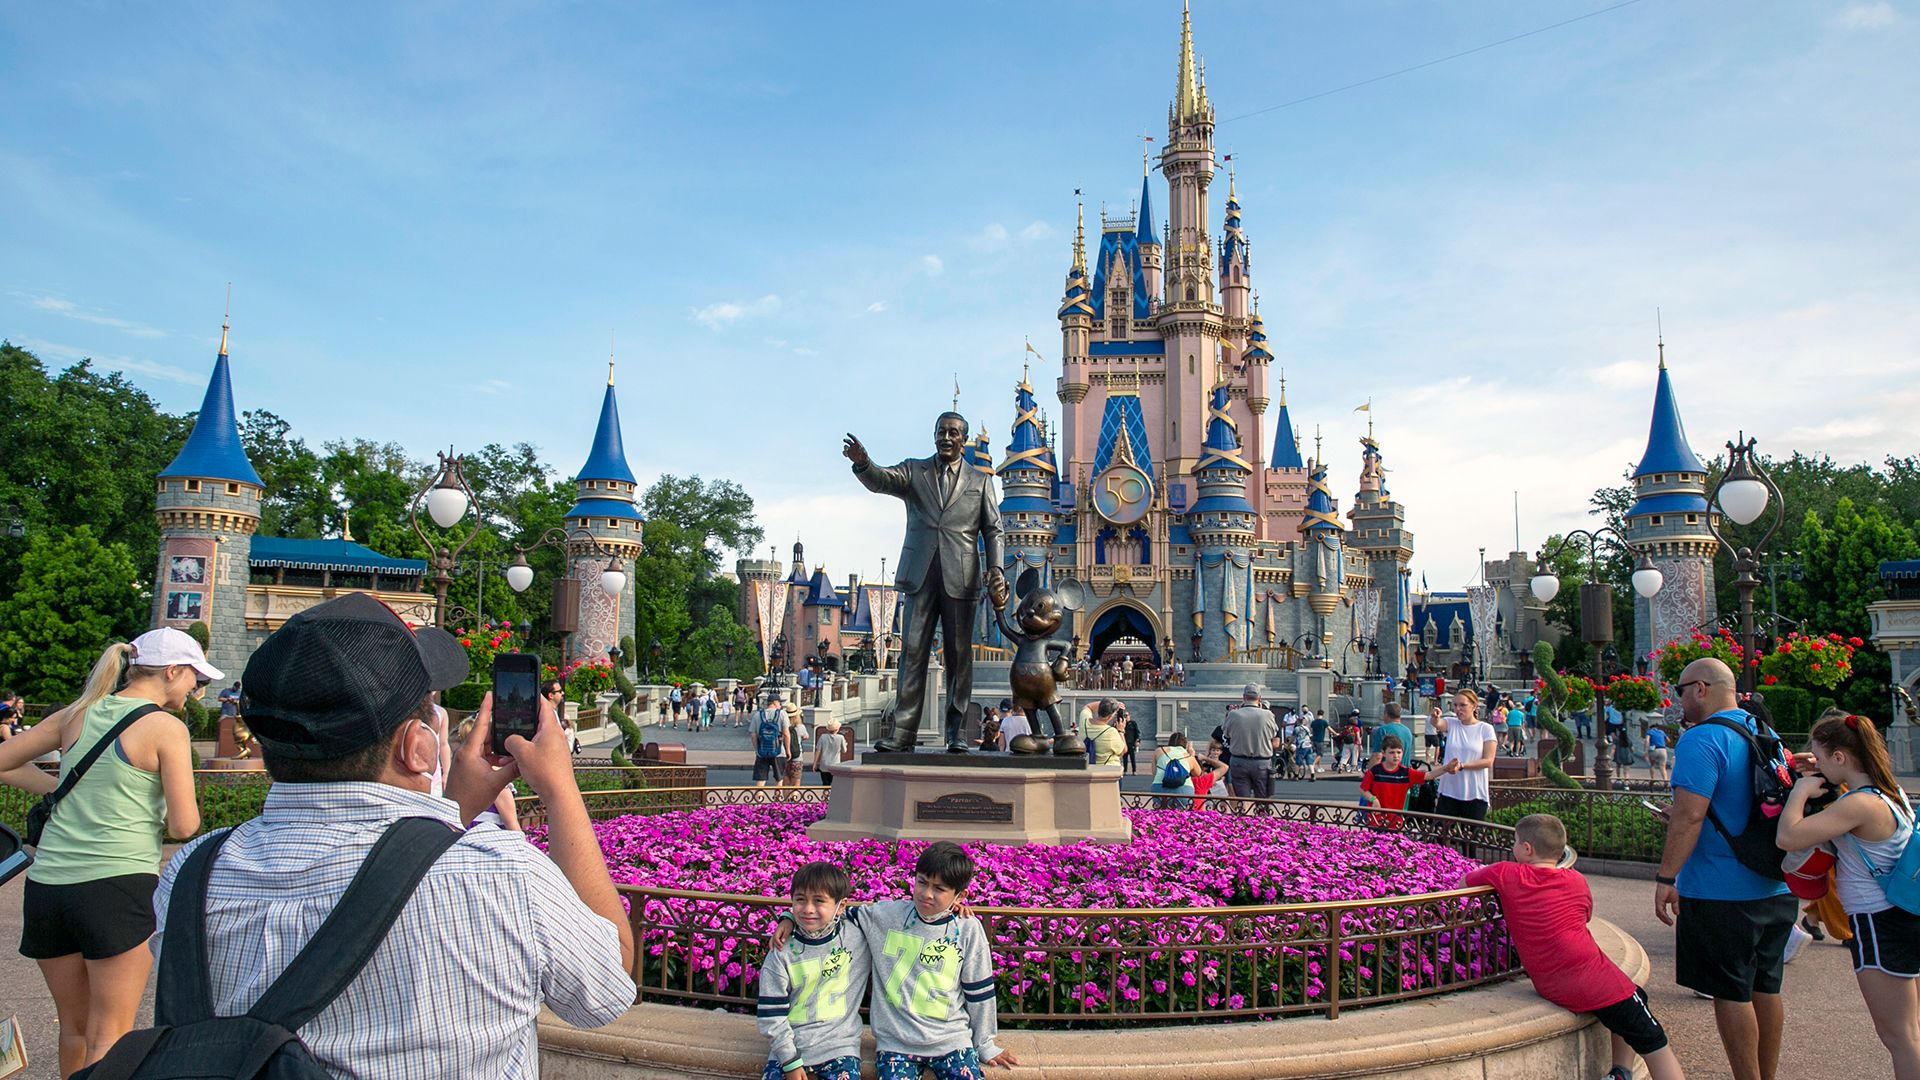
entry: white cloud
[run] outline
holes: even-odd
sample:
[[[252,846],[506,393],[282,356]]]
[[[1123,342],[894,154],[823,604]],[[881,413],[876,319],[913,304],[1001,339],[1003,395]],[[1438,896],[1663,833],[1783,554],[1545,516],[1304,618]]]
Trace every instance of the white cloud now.
[[[1883,28],[1897,23],[1902,19],[1900,14],[1888,0],[1878,0],[1878,2],[1850,4],[1837,13],[1833,20],[1841,28],[1852,30]]]
[[[755,300],[717,302],[692,311],[692,318],[710,329],[718,330],[741,320],[762,317],[773,314],[781,308],[782,302],[778,295],[768,294]]]
[[[809,356],[819,355],[816,349],[805,347],[796,347],[792,350],[796,356]]]
[[[50,359],[70,364],[89,358],[97,369],[120,372],[190,385],[202,385],[207,375],[193,373],[174,366],[140,358],[103,354],[64,344],[32,339],[16,339],[16,345],[44,359]]]
[[[1004,224],[996,222],[987,225],[977,234],[967,241],[969,247],[978,252],[991,252],[1005,248],[1010,242],[1010,233]]]
[[[944,269],[944,261],[940,256],[933,254],[926,254],[921,257],[920,264],[925,273],[931,276],[936,276],[942,273]]]
[[[887,310],[887,303],[883,300],[879,300],[868,305],[866,309],[867,313],[881,313]]]
[[[492,396],[515,389],[515,384],[505,379],[493,378],[471,386],[473,392],[485,395]]]
[[[1043,220],[1035,220],[1023,228],[1019,234],[1020,239],[1024,242],[1028,242],[1047,238],[1053,235],[1052,226]]]
[[[85,310],[72,301],[52,296],[31,296],[28,302],[36,309],[76,320],[117,329],[131,336],[150,339],[165,337],[165,332],[156,328],[132,321]]]
[[[898,500],[868,493],[854,486],[855,491],[831,494],[798,494],[755,497],[755,513],[770,543],[777,543],[783,564],[790,556],[790,545],[796,536],[804,543],[809,571],[823,565],[836,583],[843,583],[850,574],[857,573],[866,581],[876,581],[884,558],[890,576],[897,566],[901,540],[904,534],[904,510]],[[844,466],[837,472],[840,478],[846,477]],[[764,547],[754,556],[765,558]]]

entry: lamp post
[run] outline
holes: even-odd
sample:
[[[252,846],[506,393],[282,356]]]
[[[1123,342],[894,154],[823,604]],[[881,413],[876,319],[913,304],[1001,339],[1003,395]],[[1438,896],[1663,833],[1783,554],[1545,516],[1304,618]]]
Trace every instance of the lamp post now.
[[[649,646],[650,667],[649,668],[650,682],[655,685],[660,685],[662,680],[662,664],[664,649],[660,640],[657,635],[652,637]]]
[[[723,644],[723,652],[725,656],[727,679],[732,680],[734,676],[734,658],[736,646],[733,641],[729,640]]]
[[[1761,583],[1758,574],[1764,562],[1766,544],[1773,538],[1784,518],[1784,502],[1776,485],[1761,467],[1754,452],[1756,440],[1745,437],[1743,430],[1735,441],[1727,442],[1728,465],[1709,497],[1708,528],[1732,560],[1740,612],[1740,669],[1737,673],[1739,689],[1744,694],[1752,693],[1758,658],[1758,646],[1753,617],[1753,595]],[[1771,502],[1773,519],[1753,546],[1736,547],[1723,532],[1712,511],[1715,506],[1737,525],[1748,526],[1760,518]]]
[[[1558,594],[1560,581],[1551,570],[1551,559],[1570,544],[1585,543],[1588,548],[1588,580],[1580,585],[1580,616],[1582,640],[1595,647],[1594,709],[1596,718],[1595,757],[1592,773],[1597,790],[1612,790],[1613,770],[1608,737],[1605,707],[1605,667],[1614,653],[1610,646],[1613,640],[1612,587],[1598,579],[1599,547],[1603,540],[1636,556],[1632,582],[1636,595],[1650,599],[1658,593],[1663,583],[1663,575],[1649,560],[1613,528],[1603,526],[1594,530],[1573,530],[1550,549],[1543,550],[1536,564],[1541,570],[1530,580],[1531,592],[1546,604]]]
[[[515,559],[506,566],[504,575],[510,588],[517,593],[522,593],[532,585],[536,574],[527,560],[527,553],[548,546],[562,548],[569,543],[583,543],[595,557],[606,558],[608,563],[599,576],[597,583],[602,592],[616,602],[625,590],[628,578],[624,564],[614,551],[602,545],[599,539],[582,526],[568,530],[552,526],[544,531],[529,544],[514,544]],[[556,593],[555,604],[560,603],[560,595]]]
[[[426,534],[419,517],[423,503],[431,520],[441,529],[451,529],[464,518],[468,510],[476,501],[463,473],[462,460],[451,448],[446,453],[438,453],[439,475],[435,482],[416,494],[410,509],[410,521],[430,557],[429,561],[436,600],[435,625],[444,629],[447,619],[447,598],[453,571],[459,557],[485,527],[477,514],[474,527],[454,548],[438,545]]]

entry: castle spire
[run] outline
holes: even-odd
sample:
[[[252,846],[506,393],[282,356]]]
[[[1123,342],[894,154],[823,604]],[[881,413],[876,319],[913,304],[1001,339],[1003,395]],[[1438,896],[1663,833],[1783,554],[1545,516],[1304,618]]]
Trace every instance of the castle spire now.
[[[1137,243],[1141,246],[1156,245],[1161,243],[1155,229],[1150,187],[1151,179],[1149,174],[1143,172],[1142,190],[1140,200],[1138,222],[1136,228]]]
[[[610,388],[614,386],[614,339],[610,330],[610,344],[608,366],[607,386]]]
[[[232,395],[229,357],[227,351],[227,318],[223,317],[222,340],[211,377],[191,433],[175,458],[158,476],[233,481],[263,489],[264,483],[248,458],[238,430]]]
[[[1671,383],[1669,371],[1664,365],[1663,346],[1648,440],[1642,459],[1632,475],[1636,478],[1650,474],[1681,473],[1706,473],[1705,469],[1689,446]]]
[[[1183,1],[1183,15],[1176,83],[1176,95],[1173,112],[1177,125],[1203,120],[1209,110],[1194,54],[1189,3]]]
[[[1086,272],[1084,229],[1084,201],[1076,200],[1076,233],[1073,252],[1072,270],[1083,276]]]
[[[610,379],[604,396],[598,423],[588,459],[575,477],[575,481],[617,481],[631,486],[637,483],[624,455],[624,447],[615,391]]]
[[[228,335],[230,318],[231,298],[231,282],[227,287],[227,296],[225,308],[223,312],[222,331],[217,356],[229,356],[228,345]]]

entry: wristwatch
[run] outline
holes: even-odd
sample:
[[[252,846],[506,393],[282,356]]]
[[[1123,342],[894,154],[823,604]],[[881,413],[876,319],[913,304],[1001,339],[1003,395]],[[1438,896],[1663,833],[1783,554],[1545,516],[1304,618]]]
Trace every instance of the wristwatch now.
[[[1673,877],[1664,876],[1656,874],[1654,879],[1658,885],[1673,886],[1677,886],[1677,879]]]

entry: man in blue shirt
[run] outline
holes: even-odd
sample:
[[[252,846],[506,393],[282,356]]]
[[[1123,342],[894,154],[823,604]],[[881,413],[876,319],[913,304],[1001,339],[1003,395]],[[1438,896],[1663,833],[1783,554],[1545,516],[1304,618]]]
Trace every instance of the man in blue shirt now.
[[[1716,717],[1730,719],[1758,733],[1755,719],[1738,707],[1733,672],[1720,660],[1704,657],[1688,665],[1672,688],[1687,727],[1676,746],[1672,778],[1674,800],[1656,887],[1655,910],[1662,922],[1676,926],[1676,982],[1713,999],[1716,1024],[1734,1076],[1740,1080],[1775,1080],[1784,1013],[1780,996],[1786,948],[1798,909],[1785,884],[1757,874],[1740,863],[1720,831],[1706,824],[1709,809],[1731,836],[1744,832],[1754,807],[1749,746],[1736,732],[1703,721]]]
[[[1371,733],[1370,756],[1362,768],[1363,776],[1367,769],[1382,762],[1384,755],[1383,741],[1390,736],[1399,738],[1401,747],[1405,748],[1414,746],[1410,730],[1401,719],[1401,706],[1396,702],[1390,702],[1385,706],[1383,723]]]

